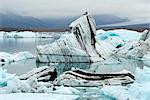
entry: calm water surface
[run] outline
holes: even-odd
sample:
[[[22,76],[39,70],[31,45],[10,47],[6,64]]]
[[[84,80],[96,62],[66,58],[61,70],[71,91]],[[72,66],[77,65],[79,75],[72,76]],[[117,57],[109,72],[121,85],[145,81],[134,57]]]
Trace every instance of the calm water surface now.
[[[15,38],[17,39],[13,38],[0,38],[0,51],[2,51],[12,53],[23,51],[29,51],[35,55],[36,53],[36,46],[38,45],[42,45],[50,43],[54,41],[56,39],[52,38]]]

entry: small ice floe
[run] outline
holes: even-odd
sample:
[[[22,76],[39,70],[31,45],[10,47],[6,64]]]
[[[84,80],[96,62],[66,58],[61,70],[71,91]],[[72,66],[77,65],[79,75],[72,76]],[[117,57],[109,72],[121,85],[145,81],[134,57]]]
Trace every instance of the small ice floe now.
[[[14,62],[22,60],[35,58],[35,56],[29,52],[27,51],[23,51],[25,52],[14,53],[12,54],[4,52],[0,52],[0,65],[2,65],[8,63]]]
[[[103,94],[118,100],[129,100],[127,99],[132,100],[148,100],[150,97],[150,86],[149,88],[150,84],[150,68],[149,68],[145,66],[143,67],[145,68],[141,69],[137,68],[135,72],[135,82],[126,87],[127,86],[106,86],[101,89],[102,90],[102,94]]]

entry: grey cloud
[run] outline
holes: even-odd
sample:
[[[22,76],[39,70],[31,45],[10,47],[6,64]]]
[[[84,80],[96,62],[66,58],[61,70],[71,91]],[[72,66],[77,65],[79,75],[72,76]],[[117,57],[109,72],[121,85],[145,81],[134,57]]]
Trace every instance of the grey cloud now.
[[[8,12],[6,11],[12,12],[23,15],[38,17],[46,17],[67,16],[71,16],[80,15],[86,11],[88,11],[92,13],[93,14],[113,14],[118,16],[129,17],[149,17],[150,9],[149,11],[150,7],[149,4],[150,0],[0,0],[0,4],[1,4],[0,8],[0,12]]]

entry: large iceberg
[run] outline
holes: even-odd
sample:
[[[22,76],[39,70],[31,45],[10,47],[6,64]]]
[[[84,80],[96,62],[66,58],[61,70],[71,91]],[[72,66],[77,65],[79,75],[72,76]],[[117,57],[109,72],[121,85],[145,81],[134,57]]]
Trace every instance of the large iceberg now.
[[[42,62],[93,62],[100,61],[104,59],[101,55],[101,54],[97,52],[95,45],[96,41],[95,37],[96,33],[96,27],[95,23],[93,19],[89,14],[85,14],[70,24],[69,26],[71,30],[72,31],[68,34],[65,34],[60,37],[60,39],[51,44],[48,44],[44,46],[38,46],[37,49],[38,54],[37,59],[37,61]]]

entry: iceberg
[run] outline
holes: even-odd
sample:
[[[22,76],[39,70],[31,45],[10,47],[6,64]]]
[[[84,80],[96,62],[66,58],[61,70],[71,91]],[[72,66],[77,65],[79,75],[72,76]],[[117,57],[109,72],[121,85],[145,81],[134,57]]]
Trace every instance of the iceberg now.
[[[96,49],[99,54],[101,54],[101,55],[103,58],[107,58],[114,54],[119,49],[122,47],[124,47],[124,45],[131,41],[138,41],[140,39],[141,35],[139,32],[125,29],[117,29],[113,30],[105,31],[101,29],[100,29],[95,33],[97,33],[95,37],[96,39]]]
[[[14,62],[22,60],[35,58],[35,56],[29,52],[27,51],[23,51],[25,52],[14,53],[12,54],[4,52],[0,52],[0,65],[2,65],[8,63]]]
[[[31,38],[36,37],[36,33],[34,32],[27,31],[21,32],[11,31],[13,32],[7,32],[3,33],[3,37],[6,38]]]
[[[57,37],[61,36],[59,35],[66,32],[57,32],[59,33],[51,32],[39,32],[25,31],[18,31],[20,32],[14,31],[9,32],[1,31],[0,32],[0,38],[52,38],[53,36]]]
[[[150,49],[150,40],[149,36],[150,32],[146,31],[145,30],[142,34],[141,38],[137,41],[132,41],[128,42],[122,47],[117,50],[116,55],[125,57],[129,58],[138,59],[142,60],[140,59],[144,58],[142,59],[149,57],[145,55],[149,54],[150,50],[149,47]]]
[[[71,32],[67,34],[62,35],[58,40],[53,43],[42,46],[37,46],[37,53],[38,51],[37,61],[42,62],[92,62],[101,61],[105,59],[99,54],[95,48],[96,48],[96,42],[95,38],[96,32],[96,26],[94,21],[92,17],[87,13],[88,14],[85,14],[70,24],[69,26],[71,30]]]
[[[140,39],[141,37],[141,33],[136,31],[124,29],[117,29],[113,30],[110,30],[105,33],[112,36],[114,36],[115,35],[119,37],[121,39],[126,42],[129,41],[136,41]]]
[[[76,69],[69,71],[67,71],[62,74],[57,78],[54,80],[53,84],[57,85],[74,86],[97,86],[114,85],[125,85],[130,84],[134,82],[134,76],[130,73],[126,71],[118,73],[115,73],[101,74],[90,73],[90,72],[77,69],[75,70]]]

